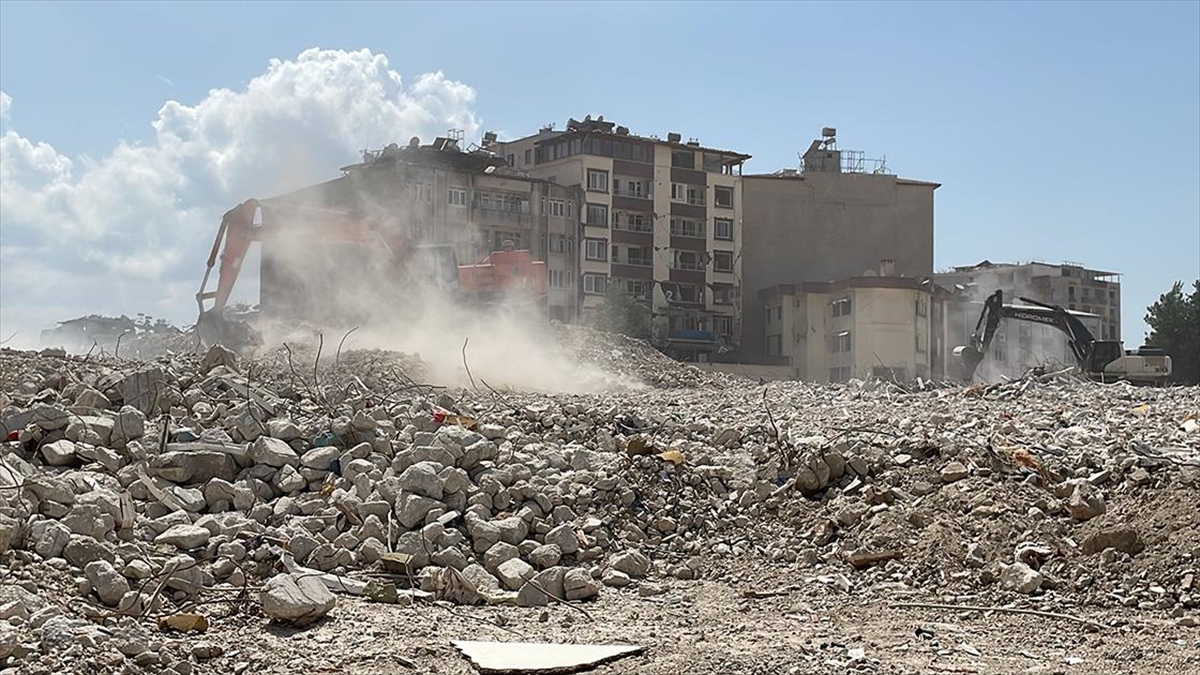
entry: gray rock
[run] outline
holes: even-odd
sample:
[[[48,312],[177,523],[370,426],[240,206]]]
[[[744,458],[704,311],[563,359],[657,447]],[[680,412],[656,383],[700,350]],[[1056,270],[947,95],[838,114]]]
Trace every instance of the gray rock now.
[[[130,591],[129,585],[125,578],[115,569],[111,563],[105,560],[97,560],[87,564],[84,568],[84,572],[100,600],[110,606],[117,606],[124,595]]]
[[[341,452],[338,448],[331,446],[312,448],[301,457],[301,465],[307,468],[324,471],[328,471],[333,461],[341,456]]]
[[[260,596],[264,613],[276,621],[296,626],[308,625],[324,616],[336,606],[336,599],[320,580],[310,576],[293,576],[289,574],[279,574],[268,580]]]
[[[1081,545],[1083,553],[1088,554],[1098,553],[1106,549],[1112,548],[1130,555],[1135,555],[1145,549],[1145,545],[1138,531],[1130,526],[1116,526],[1103,529],[1083,538]]]
[[[81,568],[92,561],[103,560],[110,562],[115,562],[115,554],[99,541],[87,535],[71,535],[69,540],[62,552],[62,556],[73,565]]]
[[[503,542],[498,542],[488,549],[484,555],[484,567],[493,574],[496,574],[500,564],[509,560],[519,558],[519,551],[516,546]]]
[[[1077,521],[1084,521],[1106,513],[1106,506],[1103,496],[1098,489],[1087,483],[1079,483],[1067,500],[1066,507],[1071,518]]]
[[[187,525],[181,524],[173,526],[155,538],[154,543],[159,544],[173,545],[180,549],[194,549],[206,545],[211,537],[211,533],[208,529],[194,525]]]
[[[958,481],[967,478],[969,474],[967,467],[960,462],[956,461],[951,461],[944,466],[940,472],[940,477],[943,482],[950,483]]]
[[[64,525],[56,521],[41,520],[33,523],[31,530],[31,534],[34,545],[34,551],[44,559],[60,557],[71,538],[71,530]]]
[[[1015,563],[1005,567],[1000,574],[1000,582],[1006,589],[1013,590],[1025,594],[1031,594],[1041,587],[1043,578],[1040,572],[1034,570],[1024,563]]]
[[[293,449],[283,440],[266,436],[259,436],[253,443],[250,450],[250,457],[254,463],[275,467],[282,467],[287,466],[296,467],[300,465],[300,460]]]
[[[93,445],[109,445],[114,425],[114,420],[108,417],[90,416],[84,416],[72,416],[71,421],[68,425],[64,434],[68,439],[77,443],[87,443]]]
[[[157,476],[169,481],[180,484],[203,483],[216,477],[231,483],[235,478],[237,470],[233,457],[225,452],[206,450],[194,451],[171,451],[151,457],[148,462],[147,473],[152,476]]]
[[[12,545],[20,539],[20,534],[22,530],[22,523],[16,519],[4,514],[0,514],[0,556],[8,551]]]
[[[111,404],[110,400],[100,392],[90,387],[85,387],[75,396],[75,406],[94,408],[102,410],[107,409]]]
[[[607,586],[621,588],[629,585],[634,582],[629,575],[614,569],[610,569],[603,574],[602,583]]]
[[[561,549],[556,544],[546,544],[535,548],[528,554],[528,558],[531,563],[540,569],[544,569],[556,566],[561,559],[562,555]]]
[[[524,520],[519,517],[515,516],[499,520],[494,523],[499,530],[501,541],[511,544],[516,545],[525,539],[528,534],[528,526]]]
[[[97,539],[103,539],[108,533],[113,531],[115,526],[113,517],[93,504],[77,503],[61,522],[69,528],[72,533],[88,536]]]
[[[545,536],[544,540],[546,544],[552,544],[557,545],[563,555],[570,555],[576,553],[579,549],[579,543],[574,530],[569,524],[563,523],[551,529]]]
[[[507,589],[515,591],[520,589],[524,584],[526,580],[533,577],[535,573],[534,568],[519,558],[512,558],[498,565],[496,571],[496,575]]]
[[[400,485],[405,491],[438,500],[442,499],[444,492],[444,485],[437,472],[443,468],[432,462],[418,462],[404,470],[399,477]]]
[[[307,487],[308,482],[293,466],[285,466],[280,469],[275,478],[275,485],[281,492],[287,494],[299,491]]]
[[[456,547],[448,547],[438,551],[431,556],[431,562],[436,565],[443,567],[453,568],[461,571],[466,568],[469,563],[464,553]]]
[[[66,439],[62,439],[45,445],[41,446],[41,453],[47,464],[54,466],[66,466],[70,465],[76,461],[76,447],[74,442]]]
[[[406,494],[398,500],[396,510],[397,520],[406,528],[412,529],[423,525],[430,510],[441,505],[438,501],[427,497],[414,494]]]
[[[598,596],[600,588],[587,571],[577,568],[567,570],[563,577],[564,596],[565,600],[580,600]]]
[[[111,442],[116,447],[124,447],[131,441],[141,438],[145,433],[145,425],[146,417],[142,412],[131,406],[126,405],[122,407],[115,417],[113,430],[111,436]]]
[[[565,599],[564,580],[566,570],[562,567],[553,567],[538,573],[532,577],[532,583],[523,585],[518,593],[517,600],[518,605],[525,607],[540,606],[546,606],[552,599],[545,591],[560,599]]]
[[[612,557],[610,561],[610,566],[614,569],[624,573],[633,578],[640,578],[644,577],[649,573],[651,566],[651,561],[644,555],[638,551],[630,550],[618,554]]]

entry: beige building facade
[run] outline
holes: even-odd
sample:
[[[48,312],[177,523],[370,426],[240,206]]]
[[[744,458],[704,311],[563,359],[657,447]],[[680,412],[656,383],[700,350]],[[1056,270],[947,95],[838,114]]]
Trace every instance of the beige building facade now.
[[[768,358],[789,366],[797,379],[820,382],[842,382],[854,378],[878,377],[903,381],[921,377],[929,380],[939,369],[932,345],[936,337],[932,308],[933,298],[932,285],[914,278],[873,276],[848,278],[834,282],[810,282],[778,285],[758,291],[758,300],[763,309],[763,330]]]
[[[684,142],[679,134],[669,134],[666,140],[635,135],[615,123],[588,119],[582,122],[571,120],[563,132],[547,128],[529,137],[494,144],[491,148],[521,173],[580,190],[578,255],[580,260],[580,309],[585,318],[603,306],[608,289],[615,285],[645,305],[671,354],[684,358],[703,358],[707,353],[742,341],[743,203],[741,168],[749,155],[701,146],[696,140]]]
[[[760,290],[800,282],[826,282],[854,277],[876,270],[881,259],[894,260],[893,275],[925,278],[933,275],[934,193],[940,184],[902,178],[888,173],[884,162],[863,159],[861,152],[837,149],[833,129],[825,129],[822,141],[815,141],[804,156],[801,169],[743,177],[744,219],[744,285],[746,326],[740,354],[750,359],[767,355],[765,307],[759,297]]]

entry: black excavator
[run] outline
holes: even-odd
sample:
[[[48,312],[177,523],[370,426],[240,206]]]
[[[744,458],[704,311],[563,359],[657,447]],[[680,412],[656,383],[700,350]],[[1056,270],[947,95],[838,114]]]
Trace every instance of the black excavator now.
[[[969,345],[955,347],[953,353],[960,363],[966,380],[971,380],[976,369],[983,360],[1002,319],[1009,318],[1037,323],[1055,328],[1067,336],[1068,345],[1075,357],[1080,371],[1092,379],[1105,382],[1128,381],[1132,383],[1162,385],[1172,373],[1172,360],[1163,350],[1145,346],[1135,351],[1126,351],[1121,342],[1114,340],[1097,340],[1078,318],[1060,306],[1046,303],[1024,297],[1019,298],[1026,306],[1004,305],[1003,293],[999,289],[986,299]]]

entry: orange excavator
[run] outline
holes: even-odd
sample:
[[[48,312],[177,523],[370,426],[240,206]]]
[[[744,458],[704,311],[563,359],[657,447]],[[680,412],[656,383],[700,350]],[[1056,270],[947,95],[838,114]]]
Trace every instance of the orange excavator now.
[[[509,241],[478,263],[459,266],[453,245],[418,243],[397,233],[382,222],[339,210],[295,205],[273,205],[271,223],[264,222],[260,201],[250,198],[224,214],[208,258],[206,269],[196,298],[199,314],[197,329],[203,343],[220,343],[238,350],[256,347],[262,339],[247,321],[232,316],[228,302],[252,243],[263,243],[260,279],[260,306],[263,317],[286,322],[316,322],[330,324],[361,323],[382,306],[403,312],[404,298],[417,289],[432,290],[470,307],[514,303],[544,306],[548,281],[545,262],[534,260],[529,250],[516,250]],[[219,254],[220,262],[215,290],[207,290]]]

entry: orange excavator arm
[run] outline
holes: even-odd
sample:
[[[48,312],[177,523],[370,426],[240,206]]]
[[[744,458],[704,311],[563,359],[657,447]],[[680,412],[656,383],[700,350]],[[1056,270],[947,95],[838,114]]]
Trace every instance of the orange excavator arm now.
[[[224,214],[207,261],[206,269],[196,298],[201,315],[205,312],[204,301],[213,300],[212,310],[218,312],[225,307],[227,303],[251,243],[261,236],[260,228],[254,225],[254,219],[259,207],[259,201],[250,198]],[[219,253],[221,264],[218,273],[217,287],[215,291],[206,291],[212,270],[216,263]]]

